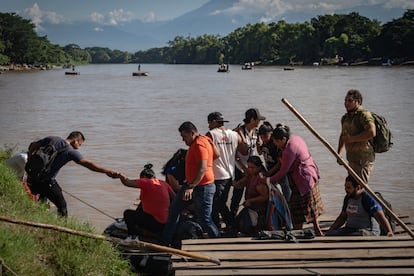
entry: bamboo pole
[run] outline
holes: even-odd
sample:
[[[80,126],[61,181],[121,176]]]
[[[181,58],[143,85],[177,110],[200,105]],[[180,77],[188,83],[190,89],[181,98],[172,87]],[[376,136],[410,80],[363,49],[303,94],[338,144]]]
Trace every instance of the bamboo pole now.
[[[293,106],[289,103],[287,99],[283,98],[281,101],[286,105],[305,126],[323,143],[340,162],[354,178],[375,200],[381,204],[381,205],[402,228],[406,230],[409,235],[414,239],[414,234],[412,230],[382,201],[374,192],[355,172],[347,163],[328,142],[319,134]]]
[[[0,221],[5,221],[11,223],[53,230],[63,232],[80,236],[102,240],[107,240],[119,244],[131,246],[151,249],[160,252],[165,252],[190,258],[202,261],[206,261],[214,263],[220,266],[220,260],[215,258],[195,253],[164,246],[142,241],[135,241],[127,242],[123,240],[116,238],[98,234],[90,233],[82,231],[72,229],[61,226],[36,222],[29,221],[6,217],[4,216],[0,216]]]

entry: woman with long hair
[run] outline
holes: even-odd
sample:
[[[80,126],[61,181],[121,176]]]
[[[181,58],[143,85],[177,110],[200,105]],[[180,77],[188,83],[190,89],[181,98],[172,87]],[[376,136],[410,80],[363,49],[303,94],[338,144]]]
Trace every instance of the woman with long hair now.
[[[291,211],[294,229],[302,229],[305,222],[312,222],[314,226],[315,234],[319,236],[323,235],[317,220],[323,210],[323,206],[319,190],[319,171],[311,155],[305,142],[301,137],[294,135],[290,135],[290,130],[288,126],[280,124],[273,130],[272,138],[275,144],[282,152],[281,166],[278,172],[272,176],[265,179],[269,182],[273,183],[281,180],[284,176],[288,176],[290,186],[292,193],[289,203],[290,212]]]

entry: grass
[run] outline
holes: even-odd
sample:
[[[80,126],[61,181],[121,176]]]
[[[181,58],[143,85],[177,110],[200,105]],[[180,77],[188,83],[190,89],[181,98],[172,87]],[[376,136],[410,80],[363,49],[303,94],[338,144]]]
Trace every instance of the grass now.
[[[107,241],[83,237],[57,231],[10,223],[0,220],[0,266],[1,270],[0,275],[137,275],[132,272],[129,262],[121,258],[117,249]],[[28,197],[22,185],[13,172],[5,165],[4,156],[8,155],[4,150],[0,150],[0,216],[41,223],[62,226],[76,230],[98,234],[92,225],[81,223],[74,218],[63,219],[57,216],[55,212],[50,212],[45,206],[37,204]]]

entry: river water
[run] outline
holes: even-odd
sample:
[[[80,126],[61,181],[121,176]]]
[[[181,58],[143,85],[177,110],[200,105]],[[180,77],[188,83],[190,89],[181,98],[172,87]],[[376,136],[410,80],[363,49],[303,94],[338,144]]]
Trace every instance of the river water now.
[[[335,216],[339,213],[344,193],[343,181],[348,172],[337,164],[335,157],[293,114],[280,100],[285,97],[327,142],[336,150],[340,126],[340,119],[345,111],[343,103],[347,90],[355,88],[360,90],[364,98],[363,107],[385,116],[392,130],[394,145],[390,152],[377,155],[370,186],[373,190],[381,192],[392,204],[395,212],[414,216],[413,159],[414,67],[321,67],[297,68],[292,71],[285,71],[280,67],[257,67],[252,70],[241,70],[240,66],[230,65],[230,73],[217,73],[216,65],[178,65],[144,64],[140,69],[149,72],[148,77],[133,77],[132,72],[137,70],[137,65],[90,65],[76,67],[81,75],[73,76],[65,75],[63,69],[22,73],[0,74],[0,146],[17,146],[17,150],[25,150],[31,141],[49,135],[67,136],[72,130],[81,130],[87,138],[80,150],[84,157],[106,167],[118,170],[134,178],[148,161],[153,164],[159,178],[162,166],[178,148],[185,148],[177,129],[183,121],[189,120],[195,123],[201,133],[207,132],[207,114],[219,110],[230,123],[225,124],[231,129],[243,120],[245,110],[256,106],[272,124],[283,122],[289,125],[292,132],[304,138],[321,172],[320,188],[326,215]],[[69,214],[83,221],[90,221],[100,232],[114,220],[110,217],[122,217],[123,209],[130,208],[139,195],[139,190],[125,187],[121,183],[102,174],[92,172],[73,163],[64,166],[57,178],[63,189],[79,199],[66,194]],[[97,209],[92,208],[79,200],[82,200]]]

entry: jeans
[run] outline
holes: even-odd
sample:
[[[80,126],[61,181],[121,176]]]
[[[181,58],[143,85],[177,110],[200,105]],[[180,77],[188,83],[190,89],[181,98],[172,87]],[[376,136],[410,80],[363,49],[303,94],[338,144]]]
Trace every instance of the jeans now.
[[[185,208],[191,204],[191,201],[185,201],[184,202],[183,197],[186,187],[186,185],[182,185],[181,187],[176,194],[176,195],[169,208],[169,215],[162,234],[162,240],[166,245],[170,245],[172,243],[173,239],[180,216],[181,211]]]
[[[208,233],[210,237],[219,237],[220,234],[218,229],[212,220],[211,216],[213,201],[216,186],[213,184],[206,184],[208,185],[196,186],[193,191],[193,199],[189,201],[182,200],[186,187],[184,184],[177,193],[174,200],[170,206],[168,219],[163,231],[162,235],[162,239],[164,243],[168,245],[172,243],[173,239],[180,216],[181,211],[192,203],[194,202],[196,207],[196,211],[197,219],[204,231]]]
[[[227,228],[232,227],[234,223],[234,219],[227,205],[228,196],[230,189],[232,185],[232,180],[230,177],[229,179],[219,180],[215,180],[216,189],[213,202],[212,214],[212,218],[217,227],[220,228],[220,213],[225,223]]]
[[[326,236],[379,236],[379,232],[372,231],[371,229],[352,228],[346,227],[342,227],[344,228],[341,228],[329,231],[330,232],[325,233]]]
[[[193,195],[193,199],[196,206],[197,215],[198,221],[202,227],[208,234],[210,238],[215,238],[221,236],[217,227],[214,223],[211,215],[212,213],[213,201],[216,188],[215,183],[194,187]]]

